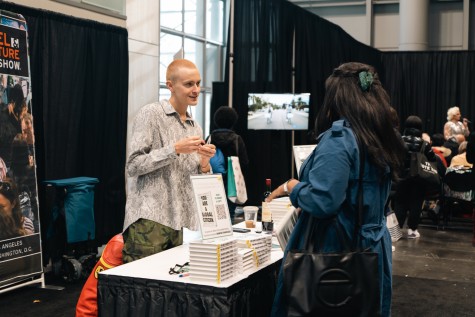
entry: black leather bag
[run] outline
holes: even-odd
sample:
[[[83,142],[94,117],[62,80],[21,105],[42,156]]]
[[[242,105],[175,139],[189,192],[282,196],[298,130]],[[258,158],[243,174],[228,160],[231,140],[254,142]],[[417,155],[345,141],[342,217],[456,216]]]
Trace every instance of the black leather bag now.
[[[324,221],[311,217],[311,222],[308,226],[307,238],[305,242],[306,250],[289,250],[285,259],[283,270],[284,295],[288,309],[288,316],[380,316],[380,293],[378,259],[378,253],[357,249],[359,232],[361,225],[363,202],[362,190],[363,160],[361,160],[358,198],[359,204],[358,216],[355,221],[355,227],[352,248],[337,219]],[[328,253],[314,252],[315,248],[320,251],[324,241],[319,241],[320,247],[314,248],[315,237],[325,237],[327,231],[331,225],[335,228],[341,243],[344,247],[344,251],[337,253]]]
[[[380,316],[380,292],[378,262],[378,254],[370,251],[351,251],[336,253],[319,253],[307,251],[290,250],[287,255],[283,269],[283,276],[284,290],[288,306],[288,316]]]
[[[437,163],[429,161],[424,153],[425,146],[422,147],[420,152],[410,152],[410,167],[409,176],[418,180],[422,183],[429,186],[436,187],[440,187],[440,177],[437,170]]]

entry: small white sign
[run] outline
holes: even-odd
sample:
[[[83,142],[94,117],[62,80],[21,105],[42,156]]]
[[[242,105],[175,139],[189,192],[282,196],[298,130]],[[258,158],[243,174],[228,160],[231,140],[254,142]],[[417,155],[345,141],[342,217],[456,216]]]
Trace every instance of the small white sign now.
[[[205,175],[191,175],[191,179],[200,225],[202,237],[202,240],[219,238],[233,235],[232,227],[223,180],[221,174],[207,174]]]
[[[294,156],[296,166],[297,174],[299,177],[300,169],[302,164],[308,157],[316,147],[316,143],[312,145],[305,145],[293,146]]]

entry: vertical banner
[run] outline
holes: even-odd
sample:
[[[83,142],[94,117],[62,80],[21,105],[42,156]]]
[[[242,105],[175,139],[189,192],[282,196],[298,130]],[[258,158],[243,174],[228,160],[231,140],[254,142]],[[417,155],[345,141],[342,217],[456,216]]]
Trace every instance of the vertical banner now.
[[[32,87],[30,78],[27,25],[25,20],[21,15],[5,11],[0,11],[0,289],[32,279],[42,273],[42,260],[39,215],[35,161],[35,142],[32,109]]]

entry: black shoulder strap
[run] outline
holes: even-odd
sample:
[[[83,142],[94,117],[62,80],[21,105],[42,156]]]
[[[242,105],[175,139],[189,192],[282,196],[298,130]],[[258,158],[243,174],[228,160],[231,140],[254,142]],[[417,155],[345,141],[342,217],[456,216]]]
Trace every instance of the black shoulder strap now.
[[[358,143],[360,162],[359,180],[358,191],[358,212],[355,221],[355,226],[353,236],[353,252],[357,248],[359,240],[359,232],[362,226],[363,212],[364,207],[363,186],[363,181],[365,165],[365,152],[364,147],[359,141]]]

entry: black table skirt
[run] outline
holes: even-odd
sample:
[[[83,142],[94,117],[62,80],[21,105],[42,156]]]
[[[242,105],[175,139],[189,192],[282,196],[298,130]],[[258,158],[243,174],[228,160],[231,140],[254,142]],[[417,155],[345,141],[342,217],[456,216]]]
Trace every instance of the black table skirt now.
[[[270,316],[271,307],[276,289],[276,283],[281,259],[227,288],[222,288],[184,283],[100,274],[98,285],[98,302],[99,316],[105,317],[136,316],[187,316],[191,317],[206,316]]]

